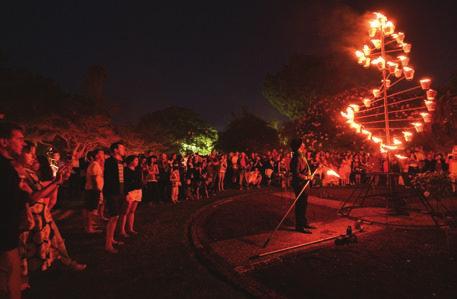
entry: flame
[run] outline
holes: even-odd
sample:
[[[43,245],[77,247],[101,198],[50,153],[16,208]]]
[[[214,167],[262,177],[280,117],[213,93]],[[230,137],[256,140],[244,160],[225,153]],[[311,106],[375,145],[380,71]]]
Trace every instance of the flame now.
[[[410,67],[406,66],[404,67],[403,68],[404,74],[406,79],[408,80],[412,80],[414,76],[415,70]]]
[[[354,117],[354,110],[350,107],[349,106],[346,110],[346,112],[341,111],[341,115],[347,119],[351,121],[353,121]]]
[[[434,100],[437,94],[437,92],[435,90],[431,89],[430,89],[426,91],[427,100]]]
[[[388,145],[381,143],[381,148],[384,148],[386,150],[397,150],[398,148],[398,146],[394,145]]]
[[[362,128],[361,124],[355,123],[356,122],[351,122],[350,125],[350,127],[356,129],[357,133],[360,133],[361,131],[361,126]]]
[[[407,157],[399,154],[395,154],[395,157],[399,159],[399,160],[403,160],[407,159]]]
[[[409,61],[409,57],[402,55],[401,55],[397,57],[402,65],[403,67],[408,66]]]
[[[371,99],[366,98],[365,97],[362,101],[365,107],[368,108],[371,106]]]
[[[392,62],[393,61],[388,61],[387,63],[387,67],[390,73],[394,73],[395,71],[398,67],[398,63]]]
[[[349,107],[350,107],[355,111],[353,112],[357,112],[356,113],[360,111],[360,106],[356,104],[350,104]]]
[[[374,136],[373,137],[372,135],[371,140],[376,143],[381,143],[382,141],[382,139],[378,137]]]
[[[397,43],[402,44],[404,40],[405,36],[406,35],[402,32],[398,32],[394,38],[396,39]]]
[[[374,20],[369,22],[371,28],[376,29],[380,28],[381,27],[381,23],[377,20]]]
[[[388,88],[391,86],[391,80],[390,79],[386,79],[385,82],[385,87]],[[384,84],[384,80],[383,80],[380,82]]]
[[[431,115],[429,113],[425,112],[421,112],[420,114],[422,117],[425,123],[430,123],[431,121]]]
[[[436,103],[434,101],[430,100],[424,100],[425,105],[428,111],[430,112],[435,111],[436,107]]]
[[[387,21],[387,17],[383,14],[378,12],[374,12],[375,16],[376,16],[377,20],[380,24],[381,25],[385,25],[385,24]]]
[[[363,53],[365,56],[369,56],[371,52],[371,50],[369,46],[368,45],[364,45],[363,48]]]
[[[415,128],[417,132],[422,132],[423,130],[423,124],[419,122],[413,122],[415,123],[411,123]]]
[[[387,21],[384,27],[384,32],[386,36],[388,36],[394,33],[395,29],[395,25],[390,21]]]
[[[366,137],[369,139],[371,139],[372,135],[373,134],[369,131],[365,129],[363,129],[362,128],[361,133],[368,136]]]
[[[412,45],[408,43],[403,43],[402,48],[404,52],[408,54],[409,52],[410,54],[411,50]]]
[[[431,85],[431,79],[427,78],[424,78],[420,80],[420,84],[422,89],[425,90],[429,89]]]
[[[341,178],[339,174],[335,171],[331,169],[328,169],[326,173],[328,176],[334,176],[340,178]]]
[[[393,140],[393,144],[396,145],[401,145],[402,143],[399,139],[394,137]]]
[[[375,98],[379,97],[380,95],[380,90],[378,89],[373,89],[372,92]]]
[[[411,132],[407,131],[402,131],[405,141],[408,141],[406,142],[410,141],[413,134]]]
[[[380,49],[381,47],[381,40],[379,39],[372,39],[371,42],[374,46],[376,49]]]

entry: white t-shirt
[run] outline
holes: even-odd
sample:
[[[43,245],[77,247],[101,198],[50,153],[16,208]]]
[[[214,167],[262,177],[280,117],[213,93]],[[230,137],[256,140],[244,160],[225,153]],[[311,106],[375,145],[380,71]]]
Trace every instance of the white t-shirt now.
[[[96,161],[92,161],[87,170],[86,177],[86,182],[85,189],[88,190],[101,190],[103,187],[103,170],[99,163]],[[97,177],[101,178],[101,182],[102,182],[101,186],[97,186]]]

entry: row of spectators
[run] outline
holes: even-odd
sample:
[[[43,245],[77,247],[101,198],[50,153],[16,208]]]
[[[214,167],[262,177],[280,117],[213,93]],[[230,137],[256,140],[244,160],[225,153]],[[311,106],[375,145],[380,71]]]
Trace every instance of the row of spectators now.
[[[140,201],[150,205],[168,202],[177,203],[181,201],[206,199],[228,188],[246,189],[272,185],[287,189],[290,184],[289,168],[291,153],[287,151],[275,150],[262,153],[213,153],[207,156],[195,154],[184,155],[174,154],[156,154],[149,152],[143,155],[126,155],[128,150],[122,142],[113,143],[109,149],[94,149],[88,152],[84,147],[77,147],[68,156],[55,152],[45,155],[38,155],[36,145],[24,141],[24,131],[16,125],[2,122],[0,126],[0,165],[2,173],[0,192],[5,201],[1,217],[6,225],[2,225],[1,270],[0,292],[6,290],[11,298],[20,298],[20,291],[29,287],[28,278],[30,271],[47,270],[56,260],[76,271],[84,270],[87,266],[72,259],[51,212],[61,196],[77,195],[79,192],[67,192],[71,189],[83,189],[84,207],[84,229],[90,234],[103,232],[95,224],[102,219],[106,221],[105,236],[105,251],[115,254],[128,236],[138,234],[135,228],[135,213]],[[341,177],[337,178],[318,173],[315,178],[314,185],[343,185],[364,183],[367,173],[386,171],[386,159],[380,155],[363,152],[307,152],[306,156],[312,170],[324,165],[337,171]],[[457,175],[457,146],[451,154],[426,153],[419,148],[410,151],[405,159],[393,159],[390,171],[405,173],[403,184],[408,184],[408,179],[418,173],[426,171],[437,171],[448,173],[453,180],[453,192]]]

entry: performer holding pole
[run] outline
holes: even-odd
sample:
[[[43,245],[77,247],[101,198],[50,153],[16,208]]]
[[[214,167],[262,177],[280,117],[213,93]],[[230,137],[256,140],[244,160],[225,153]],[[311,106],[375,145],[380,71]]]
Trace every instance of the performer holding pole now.
[[[294,201],[275,228],[270,234],[262,246],[264,248],[268,245],[273,235],[279,228],[295,206],[296,226],[296,231],[308,234],[312,232],[308,230],[316,228],[308,224],[306,216],[306,211],[308,202],[308,191],[306,190],[310,184],[312,179],[319,168],[312,173],[308,163],[304,155],[305,151],[305,146],[301,139],[293,139],[291,142],[291,147],[293,151],[293,156],[290,163],[290,168],[292,175],[292,186],[294,190],[295,197]],[[332,171],[329,175],[338,175],[336,172]]]
[[[293,155],[290,164],[290,169],[292,176],[292,186],[296,197],[295,212],[295,230],[302,233],[311,234],[310,229],[316,228],[310,225],[309,225],[306,214],[308,203],[308,198],[309,188],[305,190],[305,186],[312,178],[311,170],[305,155],[305,146],[301,139],[297,138],[292,140],[290,145],[293,152]]]

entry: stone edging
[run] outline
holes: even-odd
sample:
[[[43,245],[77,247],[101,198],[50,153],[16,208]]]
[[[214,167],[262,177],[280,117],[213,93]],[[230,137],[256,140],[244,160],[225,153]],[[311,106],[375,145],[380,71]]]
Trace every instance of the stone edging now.
[[[201,228],[201,226],[205,221],[209,215],[211,215],[215,208],[221,205],[226,204],[235,200],[239,200],[258,192],[250,192],[246,194],[236,195],[217,201],[202,208],[192,215],[189,221],[188,220],[187,230],[189,241],[196,257],[207,269],[236,288],[244,292],[249,296],[259,298],[284,298],[282,296],[244,274],[238,272],[222,258],[213,251],[210,247],[206,233]],[[267,191],[259,191],[262,192],[269,192]]]

